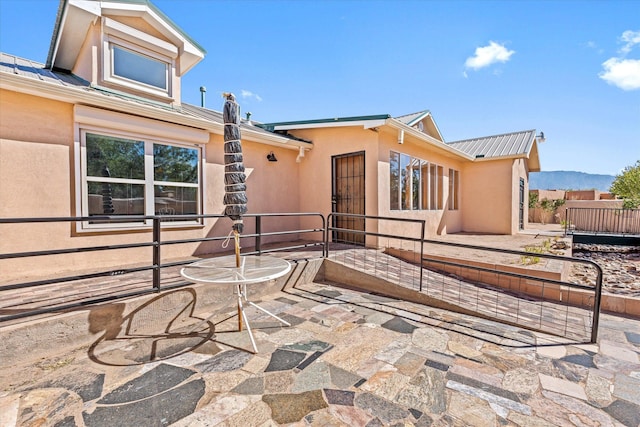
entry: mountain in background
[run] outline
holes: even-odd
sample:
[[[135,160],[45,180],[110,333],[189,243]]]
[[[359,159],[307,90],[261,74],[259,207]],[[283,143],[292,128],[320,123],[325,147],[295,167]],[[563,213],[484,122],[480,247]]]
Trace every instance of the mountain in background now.
[[[560,190],[586,190],[595,189],[604,192],[608,192],[616,176],[610,175],[590,174],[581,172],[569,171],[544,171],[542,172],[533,172],[529,174],[529,188],[532,190],[536,189],[545,190],[555,189]]]

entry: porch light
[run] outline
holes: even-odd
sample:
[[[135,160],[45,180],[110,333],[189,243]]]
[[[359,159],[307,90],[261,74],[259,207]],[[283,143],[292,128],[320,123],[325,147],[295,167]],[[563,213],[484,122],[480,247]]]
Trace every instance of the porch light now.
[[[273,151],[272,151],[266,155],[267,159],[270,162],[276,162],[278,161]]]
[[[536,134],[536,138],[539,143],[542,143],[546,141],[546,139],[544,134],[545,133],[541,131],[537,136]]]

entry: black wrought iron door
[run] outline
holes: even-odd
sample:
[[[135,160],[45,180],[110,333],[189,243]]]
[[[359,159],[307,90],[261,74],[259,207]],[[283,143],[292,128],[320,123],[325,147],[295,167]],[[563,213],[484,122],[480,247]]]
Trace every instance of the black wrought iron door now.
[[[356,214],[365,215],[365,152],[359,152],[335,156],[332,157],[332,212],[337,213]],[[333,227],[358,231],[365,231],[365,223],[364,218],[357,218],[346,216],[334,215]],[[364,234],[345,231],[334,231],[333,240],[337,242],[364,244],[365,240]]]

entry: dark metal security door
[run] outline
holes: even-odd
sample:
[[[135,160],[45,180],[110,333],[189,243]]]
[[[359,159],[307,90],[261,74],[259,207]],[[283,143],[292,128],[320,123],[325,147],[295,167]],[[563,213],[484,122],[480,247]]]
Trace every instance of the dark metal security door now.
[[[520,178],[519,201],[519,229],[522,230],[524,229],[524,211],[525,187],[525,183],[523,178]]]
[[[335,156],[332,157],[332,212],[365,215],[365,152],[359,152]],[[364,218],[355,218],[335,215],[333,227],[361,231],[365,230]],[[341,231],[334,231],[333,241],[360,244],[365,242],[364,234]]]

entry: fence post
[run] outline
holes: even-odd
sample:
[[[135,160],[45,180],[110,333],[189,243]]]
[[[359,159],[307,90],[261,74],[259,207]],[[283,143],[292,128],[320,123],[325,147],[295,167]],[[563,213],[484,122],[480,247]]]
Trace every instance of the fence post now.
[[[160,241],[161,235],[160,218],[155,216],[153,219],[153,284],[153,288],[159,291],[160,289],[160,283],[161,279],[160,272],[161,257],[160,250]]]
[[[424,255],[424,251],[425,229],[425,225],[426,223],[423,219],[421,226],[421,237],[420,254],[419,258],[420,266],[419,275],[420,273],[419,288],[420,292],[422,292],[423,288],[423,261],[422,259]]]
[[[591,339],[591,343],[596,343],[598,334],[599,323],[599,319],[601,306],[601,298],[602,288],[603,272],[601,267],[595,263],[593,263],[594,268],[596,268],[597,272],[594,303],[593,319],[592,324]]]
[[[259,253],[257,254],[261,255],[261,232],[262,234],[261,227],[261,215],[260,217],[259,215],[255,217],[255,231],[256,235],[255,240],[255,250]]]

